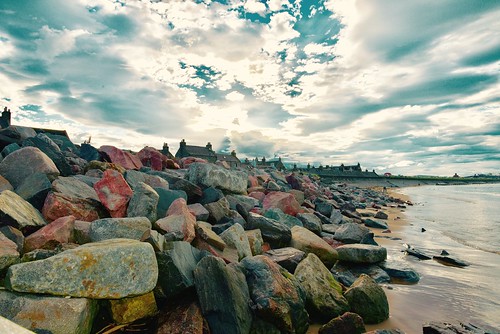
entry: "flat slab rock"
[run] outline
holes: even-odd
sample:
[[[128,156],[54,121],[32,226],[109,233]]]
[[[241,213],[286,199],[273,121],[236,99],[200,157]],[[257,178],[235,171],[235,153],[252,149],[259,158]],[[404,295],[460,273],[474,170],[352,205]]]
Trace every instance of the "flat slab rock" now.
[[[490,334],[500,333],[499,329],[486,328],[482,328],[473,324],[469,323],[464,323],[460,322],[450,323],[442,322],[444,323],[436,322],[431,322],[423,325],[423,334]]]

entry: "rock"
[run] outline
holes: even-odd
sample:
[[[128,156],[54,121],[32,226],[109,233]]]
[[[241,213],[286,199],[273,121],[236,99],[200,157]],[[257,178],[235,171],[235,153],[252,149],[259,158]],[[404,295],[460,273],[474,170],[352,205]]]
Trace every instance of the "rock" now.
[[[330,222],[333,224],[340,224],[342,222],[343,218],[343,217],[340,211],[338,210],[333,210],[330,216]]]
[[[202,204],[199,203],[189,204],[188,207],[189,211],[194,215],[195,215],[197,221],[207,221],[209,217],[209,213]]]
[[[252,314],[248,302],[250,298],[247,284],[244,273],[232,266],[227,265],[219,258],[209,256],[204,258],[199,262],[194,271],[194,277],[195,285],[202,312],[209,324],[212,333],[249,333],[252,322]]]
[[[414,256],[421,260],[428,260],[432,258],[432,257],[426,254],[421,250],[420,249],[416,249],[410,245],[406,244],[402,244],[407,248],[403,251],[408,255]]]
[[[16,263],[20,262],[20,254],[18,250],[18,247],[15,242],[11,240],[6,236],[2,233],[0,233],[0,271],[1,271]]]
[[[277,327],[270,323],[260,318],[256,317],[254,317],[250,334],[280,334],[282,333]]]
[[[0,317],[0,332],[2,333],[17,334],[35,334],[35,333],[22,327],[11,321],[1,316]]]
[[[337,251],[331,247],[328,243],[318,236],[312,232],[303,227],[296,226],[292,228],[292,237],[290,245],[291,246],[298,249],[303,251],[307,254],[312,253],[316,255],[327,267],[332,267],[338,258]]]
[[[234,247],[226,245],[223,250],[221,250],[211,245],[203,239],[197,237],[192,241],[192,245],[198,249],[206,252],[214,256],[222,259],[226,263],[239,263],[239,258],[238,251]]]
[[[0,193],[0,226],[10,225],[20,230],[24,233],[29,233],[47,224],[39,212],[32,205],[10,190],[5,190]]]
[[[86,334],[91,332],[94,318],[97,312],[98,305],[95,300],[83,298],[64,298],[60,297],[13,293],[8,291],[0,290],[0,315],[24,327],[39,333],[67,334],[71,333]],[[21,334],[25,332],[12,332]],[[5,333],[13,333],[11,332],[2,332]]]
[[[298,213],[296,217],[302,222],[303,226],[314,233],[318,235],[320,235],[322,231],[322,225],[321,221],[317,216],[312,213]]]
[[[159,195],[159,199],[157,207],[157,218],[159,219],[165,217],[167,211],[173,202],[178,199],[182,198],[187,201],[187,196],[185,192],[180,190],[171,190],[163,188],[153,188],[157,193]]]
[[[173,309],[164,310],[160,310],[160,312],[156,334],[209,334],[208,323],[205,329],[205,323],[200,306],[196,301],[186,301],[182,300],[179,304],[178,302]]]
[[[363,273],[344,294],[351,307],[351,311],[360,315],[366,324],[377,324],[389,318],[389,306],[386,295],[383,290],[373,279]]]
[[[405,262],[401,261],[396,261],[385,261],[379,264],[379,265],[390,277],[396,284],[400,282],[412,284],[417,283],[420,279],[419,274],[413,269],[407,266]]]
[[[143,295],[119,299],[109,300],[109,308],[111,316],[115,323],[120,324],[127,324],[143,318],[155,315],[157,311],[157,307],[155,298],[153,292],[150,292]]]
[[[14,189],[12,185],[11,185],[9,181],[2,176],[0,174],[0,192],[4,191],[5,190],[9,190],[13,191]]]
[[[96,148],[91,145],[86,143],[81,143],[79,152],[78,156],[88,161],[96,160],[100,160],[100,156],[99,152]]]
[[[188,209],[186,201],[182,198],[179,198],[173,201],[167,212],[167,217],[157,220],[155,224],[156,228],[169,235],[165,235],[167,240],[176,241],[184,240],[183,241],[191,242],[195,237],[195,232],[196,218]]]
[[[279,221],[279,222],[284,224],[291,228],[294,226],[303,226],[303,224],[300,219],[299,219],[295,217],[284,213],[281,209],[277,208],[272,208],[268,210],[264,213],[265,217]]]
[[[405,334],[402,330],[398,329],[377,329],[372,331],[366,332],[364,333],[366,334]]]
[[[249,213],[249,217],[247,223],[247,229],[260,229],[264,241],[268,242],[274,248],[279,248],[288,246],[291,239],[291,231],[289,227],[275,220],[267,218],[257,214],[253,213]]]
[[[254,311],[257,316],[273,324],[280,330],[285,333],[305,333],[309,325],[309,319],[308,314],[305,309],[305,297],[304,292],[293,276],[283,269],[269,258],[262,255],[245,258],[241,262],[245,269],[245,273],[250,293],[250,297],[255,305]]]
[[[293,173],[289,175],[288,175],[285,177],[287,182],[292,188],[293,189],[298,190],[302,190],[301,183],[298,177]]]
[[[212,246],[217,248],[222,251],[227,246],[225,241],[210,228],[212,227],[205,226],[201,224],[198,224],[195,229],[197,237],[205,241]]]
[[[27,263],[21,263],[9,267],[5,281],[5,286],[10,290],[21,292],[37,293],[97,299],[116,299],[144,294],[154,289],[158,276],[157,264],[153,247],[147,243],[126,239],[112,239],[99,242],[86,244],[66,251],[46,259]],[[109,268],[113,268],[112,272]]]
[[[349,305],[347,301],[342,295],[342,287],[339,283],[316,255],[310,253],[305,259],[298,264],[294,275],[301,284],[306,294],[306,306],[307,310],[312,317],[325,320],[328,320],[343,314],[345,312],[349,311]]]
[[[157,219],[157,208],[159,200],[159,195],[153,188],[146,184],[141,181],[134,189],[133,194],[128,204],[127,211],[127,217],[144,217],[148,218],[151,223],[155,222]]]
[[[17,247],[17,251],[20,253],[23,251],[25,238],[21,231],[11,226],[4,226],[0,228],[0,234],[2,234],[9,239],[15,243]]]
[[[146,184],[153,188],[160,188],[169,189],[169,182],[159,176],[155,175],[148,174],[140,171],[132,170],[127,170],[124,175],[125,179],[132,189],[134,190],[141,182]]]
[[[104,172],[102,179],[93,186],[101,202],[108,210],[113,218],[120,218],[126,216],[128,202],[129,202],[133,194],[132,190],[120,173],[114,170],[109,169]]]
[[[176,190],[181,190],[185,192],[187,194],[188,200],[191,203],[196,202],[202,197],[203,193],[202,189],[200,187],[193,183],[185,179],[180,179],[174,183],[170,183],[170,188]]]
[[[59,254],[61,251],[58,249],[49,250],[43,249],[37,249],[30,252],[23,254],[22,259],[21,257],[21,262],[28,262],[41,260],[46,259],[55,255]]]
[[[66,216],[58,219],[43,227],[37,231],[25,238],[24,249],[24,253],[26,253],[39,248],[52,249],[62,243],[68,243],[73,242],[73,233],[75,218],[74,216]]]
[[[327,217],[330,217],[335,208],[332,203],[329,202],[325,200],[321,199],[317,198],[314,203],[315,205],[315,211],[316,211]]]
[[[189,167],[187,175],[187,179],[192,182],[198,184],[208,187],[213,187],[230,192],[240,194],[246,194],[248,173],[237,171],[227,170],[223,168],[212,164],[200,163],[192,163]]]
[[[52,188],[52,185],[46,174],[42,173],[34,173],[29,176],[17,187],[15,192],[20,196],[31,204],[38,210],[42,209],[47,196],[49,192]]]
[[[301,206],[305,201],[305,196],[304,192],[299,190],[292,189],[287,192],[291,193],[296,199],[297,201]]]
[[[240,224],[234,224],[219,235],[225,243],[230,246],[236,248],[238,252],[239,260],[243,259],[243,258],[252,256],[252,253],[248,239],[248,238],[243,228]]]
[[[258,255],[262,254],[262,248],[264,243],[261,232],[259,229],[253,229],[255,230],[251,230],[245,231],[246,234],[249,242],[250,248],[252,252],[252,255]]]
[[[215,202],[209,203],[204,205],[205,209],[209,212],[209,217],[207,221],[213,224],[215,224],[222,220],[225,217],[230,215],[230,210],[228,201],[224,197],[219,200]]]
[[[93,221],[100,218],[108,216],[105,210],[99,202],[88,199],[81,199],[68,197],[58,193],[50,192],[47,197],[41,212],[47,221],[53,221],[62,217],[72,215],[78,220],[89,221]]]
[[[388,219],[388,215],[382,211],[378,211],[375,215],[374,218],[380,219],[384,219],[384,220]]]
[[[365,226],[374,228],[383,229],[388,229],[388,227],[387,223],[374,220],[370,219],[364,219],[363,222],[365,225]]]
[[[224,197],[224,196],[223,192],[219,189],[213,187],[209,187],[205,189],[204,189],[202,193],[202,197],[200,200],[200,204],[204,205],[210,203],[216,202]]]
[[[75,220],[73,234],[74,241],[78,244],[82,245],[83,244],[91,242],[90,237],[90,230],[91,222],[84,221],[80,220]]]
[[[322,232],[328,233],[334,235],[338,229],[341,225],[333,224],[326,224],[322,225]]]
[[[70,197],[77,198],[87,198],[95,200],[99,200],[96,191],[91,187],[85,183],[73,177],[60,177],[53,181],[52,186],[54,191]]]
[[[460,322],[450,323],[446,322],[442,323],[438,322],[432,322],[423,324],[423,334],[485,334],[489,333],[494,334],[498,333],[496,329],[488,328],[483,328],[474,324],[466,322]]]
[[[295,216],[302,211],[301,207],[293,195],[289,193],[274,191],[267,194],[263,201],[263,207],[264,211],[274,208],[279,208],[285,213],[290,215]]]
[[[143,166],[151,167],[154,170],[161,171],[166,167],[166,163],[167,157],[160,152],[154,148],[146,146],[137,153],[137,157],[139,158]]]
[[[294,273],[298,264],[307,256],[303,251],[296,249],[292,247],[286,247],[284,248],[274,249],[266,251],[263,255],[267,256],[282,267],[289,271],[290,273]]]
[[[252,209],[257,206],[259,206],[259,201],[253,197],[241,195],[227,195],[226,198],[228,201],[230,209],[235,210],[237,210],[237,206],[238,204],[242,206],[245,212],[247,213]]]
[[[118,164],[111,163],[107,162],[93,160],[88,163],[85,167],[84,171],[86,175],[94,177],[98,177],[101,178],[102,174],[105,170],[110,169],[118,171],[122,175],[126,172],[125,168]]]
[[[379,246],[360,244],[351,244],[347,245],[343,245],[336,248],[338,255],[338,260],[343,261],[357,263],[376,263],[384,261],[387,257],[387,252],[386,248]]]
[[[278,186],[278,183],[273,181],[269,181],[267,184],[266,189],[271,192],[275,191],[277,192],[281,191],[281,188],[279,184]]]
[[[449,256],[442,256],[438,255],[440,256],[433,256],[433,259],[442,264],[450,266],[460,267],[464,267],[469,266],[469,263],[466,262],[462,260]]]
[[[28,138],[24,140],[22,146],[25,147],[35,147],[47,155],[48,158],[52,160],[62,176],[68,176],[73,174],[71,167],[66,160],[65,156],[60,150],[58,146],[54,143],[46,136],[40,137],[41,134],[36,135],[38,136]]]
[[[331,320],[320,328],[318,334],[358,334],[365,333],[365,326],[362,318],[358,314],[350,312],[346,312],[346,313]]]
[[[382,269],[378,265],[370,264],[355,264],[343,262],[337,262],[331,271],[335,278],[346,287],[350,287],[361,275],[361,274],[365,274],[371,277],[375,282],[380,283],[386,283],[390,282],[390,276]]]
[[[362,239],[361,239],[359,243],[362,244],[364,244],[378,246],[378,244],[374,239],[374,233],[372,232],[367,233],[369,234],[364,235]]]
[[[136,156],[128,152],[119,149],[113,146],[106,145],[100,147],[98,150],[106,156],[109,162],[120,165],[127,170],[132,169],[140,169],[142,166],[140,159]]]
[[[102,241],[105,240],[119,238],[131,239],[143,241],[149,236],[149,232],[151,228],[151,222],[145,217],[132,217],[128,218],[106,218],[93,221],[90,226],[89,235],[92,242]]]
[[[21,145],[20,147],[17,143],[13,143],[4,147],[1,152],[1,156],[4,158],[11,153],[20,149],[21,149]]]
[[[334,237],[335,239],[347,244],[351,244],[360,243],[364,236],[370,232],[368,228],[362,225],[355,223],[347,223],[341,225],[336,231]]]

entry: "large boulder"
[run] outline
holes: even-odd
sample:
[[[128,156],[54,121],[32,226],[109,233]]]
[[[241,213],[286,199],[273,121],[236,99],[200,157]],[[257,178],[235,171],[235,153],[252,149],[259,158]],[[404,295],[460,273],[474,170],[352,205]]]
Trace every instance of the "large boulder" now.
[[[366,227],[362,225],[355,223],[347,223],[341,225],[336,231],[334,237],[335,239],[347,244],[351,244],[360,243],[366,235],[370,234],[370,230]]]
[[[245,279],[245,275],[238,269],[230,265],[226,265],[222,259],[210,256],[202,259],[198,264],[194,272],[194,277],[195,285],[202,312],[209,324],[212,333],[234,333],[238,334],[249,333],[252,322],[252,314],[248,302],[250,298],[247,283]]]
[[[158,319],[158,326],[156,334],[203,334],[208,332],[207,328],[204,328],[205,321],[200,306],[196,301],[188,300],[182,300],[174,305],[175,306],[170,309],[165,308],[161,310]]]
[[[245,258],[240,262],[244,267],[251,298],[255,306],[254,310],[257,316],[275,325],[283,333],[306,333],[309,326],[309,317],[305,307],[305,296],[304,292],[294,277],[269,258],[262,255]]]
[[[37,148],[33,147],[25,147],[10,154],[1,161],[0,166],[0,174],[10,182],[15,189],[30,175],[37,172],[46,174],[51,179],[57,177],[60,173],[53,161],[44,153]]]
[[[120,218],[126,216],[128,202],[129,202],[133,194],[132,190],[120,173],[114,170],[109,169],[104,172],[103,177],[100,181],[94,184],[94,188],[100,201],[108,210],[113,218]]]
[[[52,249],[62,243],[68,243],[73,241],[73,234],[75,218],[74,216],[68,216],[66,217],[62,217],[52,222],[25,238],[24,247],[24,253],[26,253],[39,248]]]
[[[188,172],[186,176],[189,181],[208,187],[213,187],[228,191],[229,192],[240,194],[246,194],[247,184],[247,179],[248,175],[244,172],[238,171],[227,170],[223,168],[212,164],[200,163],[193,163],[189,165]]]
[[[92,242],[103,241],[103,240],[119,238],[131,239],[143,241],[149,236],[149,232],[152,226],[150,221],[145,217],[131,217],[127,218],[106,218],[93,221],[90,226],[89,235]]]
[[[358,334],[365,333],[365,326],[362,318],[358,314],[350,312],[347,312],[331,320],[326,324],[319,329],[319,334]]]
[[[129,202],[127,210],[127,217],[145,217],[149,219],[153,224],[157,219],[157,207],[159,200],[159,196],[157,192],[151,187],[143,182],[139,182],[139,183],[134,189],[133,194]]]
[[[258,255],[262,254],[262,248],[264,243],[261,232],[258,228],[253,230],[249,230],[245,231],[245,232],[247,236],[252,253],[252,255]]]
[[[127,170],[124,175],[125,178],[130,187],[135,190],[136,186],[138,186],[141,182],[146,184],[154,188],[160,188],[169,189],[169,182],[163,178],[159,176],[155,175],[151,175],[147,173],[139,171],[133,170]]]
[[[23,232],[30,233],[37,229],[46,225],[45,221],[41,214],[32,205],[10,190],[5,190],[0,193],[0,226],[9,225],[15,227]]]
[[[248,239],[248,238],[243,228],[240,224],[234,224],[223,232],[220,236],[224,242],[228,245],[233,247],[237,249],[239,258],[240,260],[246,257],[252,256],[252,253]]]
[[[95,200],[99,200],[95,189],[78,179],[74,177],[60,177],[52,182],[52,187],[54,191],[70,197],[77,198],[87,198]]]
[[[178,198],[172,203],[167,212],[167,217],[155,221],[155,227],[164,233],[167,240],[174,241],[184,241],[191,242],[195,237],[196,218],[190,211],[184,198]]]
[[[140,169],[142,166],[140,159],[136,156],[126,151],[121,150],[113,146],[106,145],[100,147],[99,150],[107,159],[111,163],[120,165],[126,169]]]
[[[264,213],[265,217],[276,220],[286,225],[291,228],[294,226],[303,226],[301,220],[293,216],[284,213],[281,209],[277,208],[272,208],[268,210]]]
[[[142,318],[154,316],[158,312],[156,301],[153,292],[150,292],[143,295],[118,299],[109,300],[109,308],[110,314],[115,323],[120,324],[125,324],[130,323]]]
[[[51,139],[46,136],[42,134],[38,134],[37,136],[29,138],[23,141],[22,147],[35,147],[39,149],[49,157],[53,162],[56,166],[62,176],[68,176],[73,174],[71,167],[67,161],[64,155],[59,148]]]
[[[282,267],[289,271],[292,275],[296,270],[297,266],[306,256],[305,252],[299,250],[292,247],[285,247],[283,248],[273,249],[266,251],[263,255],[267,256]]]
[[[98,309],[97,301],[91,299],[81,298],[68,298],[15,293],[3,290],[0,290],[0,315],[20,325],[37,333],[68,334],[68,333],[83,334],[87,334],[91,332],[93,321]],[[2,332],[5,333],[25,333],[23,332]]]
[[[182,198],[187,201],[187,195],[184,191],[180,190],[172,190],[163,188],[153,187],[153,189],[158,193],[159,197],[157,208],[157,218],[164,218],[168,209],[175,200]]]
[[[264,211],[266,211],[273,208],[277,208],[281,209],[285,213],[294,216],[303,211],[300,206],[300,205],[296,199],[293,195],[289,193],[276,191],[272,191],[267,194],[263,201],[263,207]]]
[[[220,250],[224,250],[227,246],[226,242],[217,234],[212,230],[212,226],[210,224],[202,222],[197,222],[197,225],[195,229],[197,238],[201,239],[206,242],[210,245]]]
[[[303,251],[307,254],[312,253],[316,255],[328,268],[334,265],[338,258],[337,251],[333,248],[325,241],[320,237],[303,227],[296,226],[291,229],[292,235],[290,246],[298,249]]]
[[[304,227],[318,235],[321,235],[322,229],[322,223],[320,219],[313,213],[298,213],[296,217],[301,221]]]
[[[337,280],[345,286],[350,287],[363,273],[369,276],[378,283],[387,283],[391,281],[390,276],[382,269],[378,265],[374,264],[358,264],[346,262],[340,262],[339,260],[331,270],[332,273]]]
[[[229,216],[230,214],[230,210],[229,203],[225,197],[224,197],[219,200],[215,202],[208,203],[204,205],[205,209],[209,212],[209,216],[207,220],[209,222],[213,224],[217,223],[225,217]]]
[[[154,170],[161,171],[166,167],[167,163],[167,157],[160,152],[154,148],[146,146],[137,153],[137,156],[140,160],[143,166],[151,167]]]
[[[380,268],[386,272],[390,277],[390,278],[396,282],[400,282],[412,284],[417,283],[420,279],[420,275],[413,269],[406,264],[406,262],[394,260],[389,261],[385,261],[379,264]]]
[[[103,217],[110,217],[100,202],[94,200],[88,199],[73,198],[59,193],[51,192],[46,197],[42,210],[43,217],[50,222],[62,217],[72,215],[78,220],[88,221],[90,222]]]
[[[260,229],[263,239],[267,242],[274,248],[279,248],[288,246],[292,236],[290,228],[284,224],[272,219],[267,218],[263,216],[250,212],[247,223],[246,229]]]
[[[16,188],[15,192],[20,196],[31,204],[37,209],[41,211],[47,196],[52,187],[51,182],[45,173],[33,173],[24,180],[21,185]]]
[[[6,288],[13,291],[99,299],[115,299],[144,294],[153,290],[158,279],[158,269],[154,249],[150,244],[128,239],[113,239],[100,242],[86,244],[76,248],[68,250],[46,259],[32,262],[17,264],[9,267],[5,281]]]
[[[385,293],[381,287],[371,278],[363,273],[344,294],[349,303],[352,312],[359,314],[367,324],[377,324],[389,318],[389,304]]]
[[[338,259],[341,261],[356,263],[376,263],[384,261],[387,257],[387,252],[386,248],[379,246],[370,245],[362,244],[349,244],[347,245],[343,245],[336,248],[338,255]]]
[[[311,317],[324,320],[329,320],[346,312],[349,311],[349,305],[347,301],[342,295],[342,286],[336,280],[330,272],[316,255],[310,253],[303,261],[299,263],[295,271],[295,276],[302,286],[306,294],[306,303],[307,309]]]

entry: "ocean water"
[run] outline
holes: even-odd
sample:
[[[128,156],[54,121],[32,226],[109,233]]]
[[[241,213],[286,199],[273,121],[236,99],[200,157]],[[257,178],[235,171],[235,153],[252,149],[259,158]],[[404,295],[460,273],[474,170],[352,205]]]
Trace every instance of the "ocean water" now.
[[[489,328],[492,333],[500,333],[500,184],[483,184],[481,185],[445,186],[426,186],[402,188],[397,191],[408,196],[415,205],[401,211],[401,215],[405,216],[406,220],[393,235],[402,238],[396,241],[384,241],[384,246],[388,249],[389,259],[396,259],[415,269],[421,276],[420,283],[413,285],[390,284],[384,287],[390,303],[390,319],[376,328],[399,328],[408,333],[421,333],[423,324],[431,321],[448,322],[468,322]],[[402,252],[405,243],[420,249],[429,255],[439,255],[442,250],[446,250],[451,256],[467,262],[469,266],[461,268],[444,265],[434,260],[420,260]]]

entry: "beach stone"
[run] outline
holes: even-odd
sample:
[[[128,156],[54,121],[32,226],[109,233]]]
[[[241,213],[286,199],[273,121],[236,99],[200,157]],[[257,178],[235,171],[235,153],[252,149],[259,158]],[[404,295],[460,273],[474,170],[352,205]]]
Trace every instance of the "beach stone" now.
[[[290,246],[305,252],[307,254],[312,253],[316,255],[327,267],[332,267],[337,260],[338,255],[336,250],[332,248],[329,244],[320,237],[303,227],[296,226],[291,229],[292,234],[292,238],[290,244]]]
[[[269,180],[266,185],[266,189],[269,191],[274,191],[278,192],[282,190],[281,186],[276,182]]]
[[[158,327],[156,334],[209,334],[208,323],[205,328],[205,321],[199,304],[195,301],[185,301],[183,300],[172,309],[164,310],[160,310],[160,313],[158,321]]]
[[[98,150],[90,144],[84,143],[80,144],[80,149],[78,153],[79,157],[88,161],[96,160],[100,160],[100,155]]]
[[[262,203],[264,211],[274,208],[280,208],[283,212],[292,216],[296,216],[298,212],[303,212],[299,204],[293,195],[289,193],[277,191],[274,191],[267,194]]]
[[[186,176],[188,180],[196,184],[200,184],[207,187],[213,187],[233,193],[242,194],[246,194],[247,184],[247,173],[240,171],[227,170],[223,168],[212,164],[202,163],[191,163]]]
[[[259,206],[259,201],[256,199],[252,197],[244,195],[227,195],[226,198],[228,201],[230,209],[235,210],[237,210],[237,206],[238,204],[242,206],[245,212],[247,213],[252,209],[257,206]]]
[[[157,219],[157,208],[159,200],[159,196],[157,192],[150,186],[142,182],[141,182],[133,189],[133,194],[128,204],[127,211],[127,217],[144,217],[148,218],[151,223],[155,222]]]
[[[155,315],[158,309],[153,292],[150,292],[143,295],[119,299],[109,300],[109,306],[110,314],[114,322],[118,324],[127,324],[143,318]]]
[[[43,227],[25,238],[24,247],[24,253],[26,253],[39,248],[52,249],[60,244],[73,242],[73,234],[75,219],[74,215],[58,218],[58,219]]]
[[[442,323],[434,321],[436,322],[431,322],[423,324],[423,334],[490,334],[488,333],[494,334],[498,333],[497,330],[484,328],[471,323],[457,322],[444,322]]]
[[[338,210],[334,210],[331,212],[330,219],[331,224],[339,224],[342,222],[343,218],[343,217],[340,211]]]
[[[277,208],[272,208],[268,210],[264,213],[265,217],[276,220],[286,225],[290,228],[294,226],[303,226],[303,224],[300,219],[297,219],[299,218],[284,213],[281,209]]]
[[[20,325],[37,333],[42,333],[65,334],[71,333],[80,334],[86,334],[91,332],[93,321],[98,309],[97,301],[91,299],[81,298],[68,298],[27,294],[23,294],[0,290],[0,315]],[[25,333],[23,332],[1,332],[4,333]]]
[[[362,244],[350,244],[348,245],[343,245],[336,248],[338,255],[338,260],[343,261],[357,263],[376,263],[384,261],[387,257],[387,252],[386,248],[379,246],[370,245]]]
[[[206,222],[208,220],[209,214],[208,210],[201,204],[199,203],[189,204],[188,207],[189,211],[194,215],[195,215],[197,221],[202,221]]]
[[[417,283],[420,279],[420,275],[413,269],[408,266],[405,262],[392,260],[387,260],[379,264],[380,268],[386,272],[390,277],[392,279],[397,282],[409,283],[412,284]]]
[[[230,246],[236,248],[238,252],[239,260],[243,259],[243,258],[252,256],[252,253],[248,239],[248,238],[243,228],[240,224],[234,224],[219,235],[225,243]]]
[[[9,267],[5,281],[5,286],[10,290],[21,292],[47,294],[98,299],[117,299],[131,296],[142,295],[154,289],[158,276],[157,264],[153,247],[147,243],[126,239],[111,239],[99,242],[86,244],[63,252],[46,259],[27,263],[21,263]],[[113,268],[112,272],[109,268]]]
[[[104,153],[111,163],[120,165],[127,170],[132,169],[140,169],[142,166],[140,159],[136,156],[126,151],[121,150],[113,146],[109,145],[104,145],[99,148],[100,153]]]
[[[213,187],[209,187],[205,189],[204,189],[202,193],[202,197],[199,202],[200,204],[204,205],[210,203],[216,202],[224,197],[222,190]]]
[[[189,210],[187,206],[186,200],[181,198],[174,200],[167,211],[167,217],[155,221],[155,227],[164,233],[167,240],[176,241],[184,240],[183,241],[191,242],[195,237],[195,232],[196,218]]]
[[[187,202],[187,195],[184,191],[178,190],[171,190],[163,188],[159,188],[155,187],[154,189],[157,193],[159,195],[159,199],[157,207],[157,219],[164,218],[168,209],[175,200],[182,198]]]
[[[74,177],[59,177],[52,182],[53,191],[63,194],[63,195],[75,198],[83,198],[81,199],[89,198],[97,201],[99,199],[95,190],[87,184],[81,181]]]
[[[75,217],[77,220],[92,221],[108,215],[100,204],[101,203],[90,199],[82,199],[65,196],[59,193],[49,192],[45,201],[42,211],[43,216],[48,222],[53,221],[59,218],[71,215]]]
[[[17,334],[35,334],[35,333],[20,326],[14,322],[11,321],[1,316],[0,317],[0,332],[2,333]]]
[[[75,220],[73,232],[73,238],[76,243],[81,245],[87,243],[91,242],[90,237],[90,230],[91,222],[84,221],[80,220]]]
[[[2,233],[0,233],[0,271],[5,269],[14,264],[18,263],[20,260],[20,254],[17,244]]]
[[[203,192],[201,188],[197,185],[185,179],[180,179],[175,182],[171,183],[170,184],[170,189],[179,190],[180,190],[184,191],[187,195],[188,201],[191,203],[196,202],[200,199],[203,194]]]
[[[24,246],[24,242],[25,238],[21,231],[11,226],[3,226],[1,227],[0,228],[0,234],[1,234],[9,239],[15,243],[17,247],[17,252],[22,253]]]
[[[245,231],[246,234],[249,242],[250,248],[252,252],[252,255],[258,255],[262,254],[262,248],[264,243],[262,235],[260,230],[259,229],[255,229],[253,230],[249,230]]]
[[[245,258],[241,262],[245,269],[245,273],[250,293],[250,297],[255,305],[254,311],[257,316],[271,323],[284,333],[305,333],[309,325],[309,317],[305,307],[305,294],[299,284],[294,277],[269,258],[262,255]]]
[[[252,314],[248,302],[250,298],[247,283],[245,279],[245,275],[238,269],[230,265],[226,265],[222,259],[210,256],[202,259],[197,265],[194,271],[194,280],[196,289],[202,312],[209,324],[212,333],[249,333],[252,322]]]
[[[320,235],[322,231],[322,223],[321,221],[315,214],[311,213],[298,213],[296,217],[302,222],[303,226],[314,233],[318,235]]]
[[[289,271],[292,275],[295,271],[297,266],[306,256],[305,252],[299,250],[292,247],[283,247],[285,248],[273,249],[266,251],[263,255],[267,256],[282,267]]]
[[[121,238],[138,240],[143,241],[149,236],[149,232],[151,228],[151,222],[145,217],[131,217],[127,218],[106,218],[93,221],[90,226],[89,235],[91,241],[94,242],[110,239]]]
[[[378,265],[372,264],[355,264],[344,262],[337,262],[331,271],[335,278],[346,287],[350,287],[361,275],[361,274],[365,274],[371,277],[375,282],[380,283],[386,283],[390,282],[390,276],[382,269]]]
[[[267,218],[263,216],[250,212],[249,217],[247,223],[246,229],[260,229],[263,239],[270,244],[273,248],[277,248],[284,247],[288,246],[291,239],[291,231],[289,227],[275,220]]]
[[[293,189],[292,189],[287,192],[291,193],[296,199],[297,201],[301,206],[305,201],[305,196],[304,192],[299,190]]]
[[[194,279],[193,272],[200,260],[206,255],[201,251],[191,246],[188,242],[179,241],[169,243],[169,249],[156,253],[159,273],[157,285],[160,289],[163,297],[168,298],[174,297],[179,295],[188,289],[194,286]]]
[[[73,174],[71,166],[67,162],[65,157],[56,144],[51,141],[48,137],[38,137],[42,134],[38,134],[37,136],[28,138],[23,141],[22,145],[24,148],[29,147],[36,147],[42,152],[46,154],[48,158],[52,160],[62,176],[68,176]],[[22,151],[19,150],[15,152]]]
[[[349,304],[342,294],[342,286],[336,280],[332,274],[317,256],[310,252],[305,259],[298,264],[294,274],[297,279],[301,284],[306,294],[306,306],[307,310],[312,317],[324,320],[329,320],[340,315],[349,310]]]
[[[0,154],[4,158],[11,153],[20,149],[21,149],[21,145],[20,147],[17,143],[13,143],[8,145],[3,148]]]
[[[385,212],[381,211],[377,211],[377,212],[374,217],[374,218],[381,219],[386,219],[384,220],[388,219],[388,215]]]
[[[205,241],[209,244],[223,251],[226,246],[227,246],[225,241],[218,235],[208,226],[204,226],[203,224],[198,224],[195,229],[196,233],[196,237],[200,238]]]
[[[5,190],[8,190],[13,191],[14,189],[13,187],[7,179],[0,175],[0,193]]]
[[[374,228],[383,229],[388,229],[388,227],[387,223],[374,220],[370,219],[364,219],[363,222],[365,225],[365,226]]]
[[[209,203],[204,205],[205,209],[209,212],[209,217],[207,221],[213,224],[215,224],[222,220],[225,217],[230,215],[230,212],[229,203],[225,197],[224,197],[219,200],[215,202]]]
[[[134,191],[137,186],[142,182],[146,184],[153,188],[160,188],[169,189],[169,182],[161,177],[160,176],[148,174],[144,172],[135,170],[127,170],[124,175],[124,177],[127,182]]]
[[[337,230],[341,225],[335,224],[323,224],[322,227],[322,232],[332,234],[330,235],[334,235],[335,234]]]
[[[100,201],[108,210],[112,218],[121,218],[126,216],[128,202],[129,202],[133,194],[133,192],[121,174],[114,170],[109,169],[104,171],[103,178],[93,186],[96,192]]]
[[[315,211],[316,211],[327,217],[330,217],[334,209],[335,211],[335,208],[332,203],[329,202],[325,200],[319,198],[314,201],[315,207]]]
[[[404,334],[406,333],[399,329],[377,329],[372,331],[366,332],[364,333],[366,334]]]
[[[301,190],[302,188],[300,179],[293,173],[288,175],[285,178],[287,182],[292,188],[292,189]]]
[[[369,229],[362,225],[355,223],[347,223],[341,225],[336,231],[334,237],[335,239],[347,244],[355,244],[360,242],[366,234],[370,233]]]
[[[9,190],[5,190],[0,193],[0,226],[10,225],[18,229],[24,233],[29,233],[37,229],[46,225],[46,223],[41,214],[29,203],[15,193]]]
[[[42,209],[47,196],[52,187],[51,182],[45,173],[34,173],[29,176],[16,188],[15,192],[24,199],[34,206],[38,211]]]
[[[358,334],[365,333],[366,329],[362,318],[358,314],[350,312],[347,312],[335,318],[334,318],[320,328],[318,332],[320,334]]]
[[[153,170],[160,171],[166,167],[166,163],[167,157],[160,152],[154,148],[146,146],[137,153],[137,156],[140,160],[143,166],[151,167]]]
[[[389,318],[389,305],[384,291],[373,279],[363,273],[351,286],[344,294],[351,307],[351,311],[360,315],[365,323],[370,324],[377,324]]]

